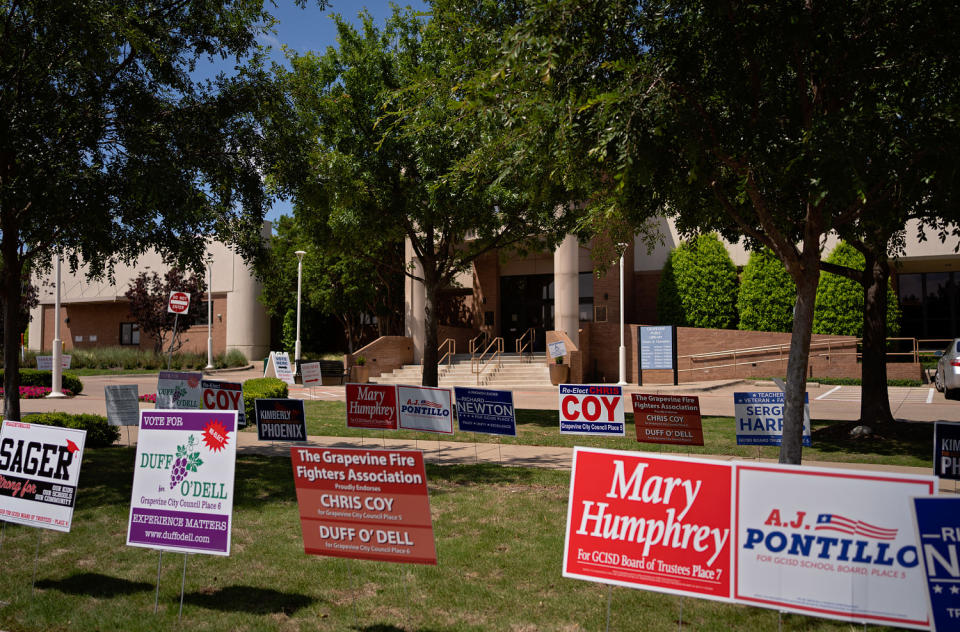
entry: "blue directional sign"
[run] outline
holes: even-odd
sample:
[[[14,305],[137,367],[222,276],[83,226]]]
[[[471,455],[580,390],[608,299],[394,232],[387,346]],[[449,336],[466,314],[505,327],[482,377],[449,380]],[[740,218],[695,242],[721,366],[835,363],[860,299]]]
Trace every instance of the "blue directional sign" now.
[[[640,366],[642,370],[670,370],[674,369],[673,346],[673,326],[640,326]]]
[[[454,387],[459,430],[462,431],[510,436],[516,436],[516,425],[514,404],[511,391],[507,391],[460,387]]]
[[[920,497],[913,500],[920,548],[917,555],[923,565],[927,579],[930,609],[932,616],[932,630],[942,632],[960,629],[960,497]]]

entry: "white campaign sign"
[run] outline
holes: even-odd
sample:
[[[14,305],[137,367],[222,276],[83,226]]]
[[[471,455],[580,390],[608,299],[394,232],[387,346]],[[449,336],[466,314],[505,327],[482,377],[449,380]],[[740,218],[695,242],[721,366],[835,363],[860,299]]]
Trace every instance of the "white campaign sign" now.
[[[426,387],[403,386],[397,385],[397,400],[399,412],[398,420],[400,429],[406,429],[449,434],[453,434],[452,405],[451,389]]]
[[[322,379],[321,370],[319,362],[314,362],[310,363],[301,363],[301,375],[303,386],[313,386],[320,385]]]
[[[0,429],[0,520],[64,532],[70,531],[86,434],[85,430],[72,429],[4,420]]]
[[[931,495],[935,477],[836,470],[793,466],[737,464],[736,600],[743,603],[826,617],[921,629],[929,628],[923,569],[919,562],[910,507],[912,497]]]

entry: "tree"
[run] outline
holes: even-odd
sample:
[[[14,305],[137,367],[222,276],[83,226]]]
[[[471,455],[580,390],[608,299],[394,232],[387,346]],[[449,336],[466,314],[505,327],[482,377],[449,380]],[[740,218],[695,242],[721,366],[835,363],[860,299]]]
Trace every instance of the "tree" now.
[[[30,0],[0,3],[0,258],[0,287],[6,299],[4,318],[5,403],[7,419],[19,419],[17,339],[21,280],[25,268],[44,269],[54,251],[64,253],[75,267],[82,260],[91,274],[110,273],[117,258],[128,262],[153,247],[186,268],[201,269],[206,236],[216,233],[249,254],[259,247],[259,227],[267,204],[262,179],[268,154],[287,142],[286,138],[264,136],[256,113],[277,97],[267,72],[263,71],[256,56],[236,74],[198,82],[191,75],[198,61],[214,56],[244,61],[257,51],[256,35],[270,27],[271,19],[260,0],[193,2],[162,0],[143,2]]]
[[[205,287],[203,280],[192,273],[187,277],[179,268],[170,268],[162,278],[155,272],[142,272],[131,280],[124,296],[129,300],[129,311],[132,318],[138,323],[141,333],[153,337],[155,352],[160,353],[168,349],[178,351],[182,346],[181,333],[195,322],[201,322],[205,314],[201,309],[202,298]],[[168,302],[171,292],[187,292],[190,296],[190,304],[186,313],[177,315],[168,311]]]
[[[957,134],[954,115],[957,81],[956,45],[941,26],[958,20],[958,7],[891,0],[860,5],[845,3],[710,3],[674,0],[632,3],[609,0],[586,9],[576,0],[562,0],[544,5],[505,41],[506,58],[511,73],[583,77],[557,100],[552,88],[519,95],[509,107],[533,101],[532,112],[547,102],[562,104],[561,142],[578,150],[585,146],[602,173],[600,197],[615,200],[620,212],[639,226],[655,213],[674,214],[681,233],[715,230],[732,242],[745,234],[751,247],[767,246],[782,261],[797,289],[785,399],[782,462],[800,463],[803,406],[815,297],[820,274],[820,243],[830,233],[865,235],[872,215],[889,212],[902,227],[911,209],[923,203],[932,183],[955,183],[957,171],[951,156]],[[921,153],[913,153],[916,137],[931,141]],[[908,187],[901,187],[899,174],[910,174]]]
[[[756,331],[790,332],[792,328],[794,302],[796,295],[795,285],[782,264],[769,249],[764,248],[751,252],[748,262],[743,271],[737,301],[739,317],[738,329]]]
[[[664,268],[657,299],[658,319],[660,323],[678,326],[725,329],[733,326],[736,322],[737,271],[723,243],[713,234],[704,234],[682,243],[670,253]]]
[[[864,329],[864,288],[859,282],[840,275],[824,272],[817,291],[816,305],[813,324],[813,333],[862,337]],[[827,263],[862,272],[865,266],[864,255],[845,242],[840,242],[826,259]],[[886,300],[888,305],[886,324],[886,336],[896,336],[899,332],[899,310],[892,288],[888,283]]]
[[[491,250],[551,242],[565,229],[570,207],[557,204],[569,200],[536,169],[522,180],[502,174],[489,164],[466,177],[453,168],[479,145],[497,142],[499,130],[488,121],[464,116],[457,87],[494,53],[504,25],[514,22],[511,6],[493,1],[468,8],[460,3],[434,3],[432,18],[425,23],[411,11],[397,11],[382,30],[365,13],[360,31],[337,18],[339,48],[291,57],[292,72],[279,72],[299,116],[294,126],[306,139],[298,145],[307,151],[278,165],[274,176],[280,187],[293,196],[298,220],[311,231],[328,233],[355,257],[374,261],[384,248],[408,240],[420,269],[404,264],[399,270],[423,284],[425,291],[425,345],[423,363],[423,385],[437,385],[438,297],[460,271],[468,270],[473,260]]]

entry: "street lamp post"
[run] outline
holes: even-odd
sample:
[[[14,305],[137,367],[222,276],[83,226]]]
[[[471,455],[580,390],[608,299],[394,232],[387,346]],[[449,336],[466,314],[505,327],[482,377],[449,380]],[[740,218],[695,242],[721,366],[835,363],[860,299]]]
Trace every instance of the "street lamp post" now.
[[[626,358],[625,335],[624,331],[625,326],[624,289],[624,262],[625,250],[621,255],[619,263],[620,283],[620,336],[619,359],[619,378],[618,385],[626,385]]]
[[[297,292],[296,338],[295,347],[295,365],[298,374],[299,372],[300,363],[301,357],[301,298],[302,276],[302,259],[307,252],[300,250],[294,252],[298,259]]]
[[[52,343],[52,376],[51,391],[47,398],[61,398],[66,396],[62,391],[62,351],[61,328],[61,258],[59,252],[55,256],[55,283],[56,287],[54,317],[54,339]]]
[[[208,328],[207,351],[207,365],[205,368],[209,370],[214,368],[213,361],[212,323],[212,253],[208,253],[207,260],[208,312]]]

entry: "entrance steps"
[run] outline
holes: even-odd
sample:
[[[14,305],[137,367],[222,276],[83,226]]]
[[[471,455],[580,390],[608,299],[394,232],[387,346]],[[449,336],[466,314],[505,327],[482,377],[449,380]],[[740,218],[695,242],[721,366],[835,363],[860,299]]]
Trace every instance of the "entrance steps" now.
[[[469,354],[456,354],[449,365],[445,363],[440,365],[438,372],[439,387],[478,387],[509,390],[527,387],[542,387],[551,385],[545,353],[535,354],[502,354],[499,368],[495,362],[486,368],[478,385],[477,376],[473,373]],[[417,385],[422,383],[422,365],[406,365],[389,373],[370,378],[370,383]]]

